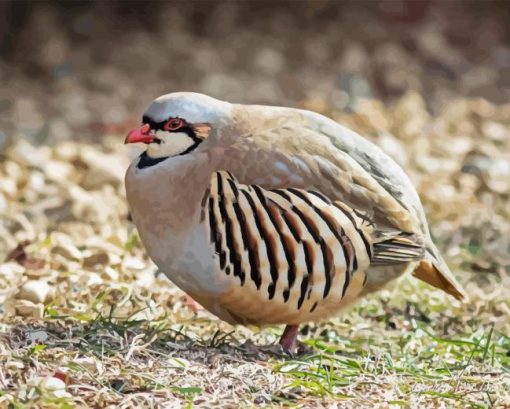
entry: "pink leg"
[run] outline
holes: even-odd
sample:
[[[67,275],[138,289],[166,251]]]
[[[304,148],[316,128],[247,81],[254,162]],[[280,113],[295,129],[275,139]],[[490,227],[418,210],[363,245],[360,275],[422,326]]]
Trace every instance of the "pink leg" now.
[[[195,301],[194,302],[193,298],[186,294],[185,297],[185,304],[193,313],[197,313],[199,311],[203,310],[203,307]]]
[[[284,330],[279,342],[283,349],[285,353],[291,354],[295,352],[298,346],[297,336],[299,325],[287,325]]]

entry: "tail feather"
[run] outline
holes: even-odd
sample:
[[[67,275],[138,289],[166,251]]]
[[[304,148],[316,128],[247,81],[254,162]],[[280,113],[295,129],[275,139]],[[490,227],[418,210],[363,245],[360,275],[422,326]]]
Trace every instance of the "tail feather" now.
[[[420,261],[413,272],[414,276],[427,283],[446,292],[461,301],[467,301],[468,297],[461,285],[456,279],[440,255],[438,251],[430,239],[424,241],[423,236],[415,234],[389,230],[378,230],[374,232],[373,251],[373,257],[370,264],[377,265],[389,265],[399,263],[406,263],[414,261]]]
[[[424,260],[422,260],[412,274],[419,279],[435,287],[440,289],[453,296],[458,300],[466,302],[468,298],[467,294],[448,267],[442,258],[434,247],[433,249],[427,248]]]
[[[421,260],[425,254],[425,250],[422,239],[417,235],[408,233],[387,231],[385,232],[378,232],[378,236],[373,245],[374,254],[371,263],[375,265],[393,264],[398,263],[403,263],[412,261]]]

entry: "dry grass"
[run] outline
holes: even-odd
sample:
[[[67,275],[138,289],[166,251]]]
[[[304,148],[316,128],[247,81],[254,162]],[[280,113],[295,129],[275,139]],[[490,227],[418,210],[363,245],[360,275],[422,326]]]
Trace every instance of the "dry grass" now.
[[[201,312],[195,315],[183,305],[183,297],[165,280],[159,278],[150,298],[166,297],[169,310],[162,314],[145,299],[130,293],[134,285],[128,281],[121,283],[124,291],[101,286],[94,289],[80,287],[79,296],[88,298],[91,306],[82,313],[49,305],[42,320],[25,324],[17,317],[2,324],[4,334],[0,342],[2,395],[0,402],[9,407],[72,407],[79,404],[94,407],[180,407],[248,407],[262,404],[268,406],[330,407],[333,402],[341,402],[342,407],[394,406],[409,407],[503,407],[510,404],[510,341],[506,314],[501,307],[509,308],[508,299],[498,298],[461,307],[443,299],[436,291],[405,281],[396,288],[369,300],[364,300],[351,312],[331,322],[305,327],[306,335],[302,335],[311,350],[306,356],[288,358],[262,345],[275,342],[279,331],[271,328],[256,334],[245,328],[232,329]],[[47,377],[60,378],[64,382],[53,391]],[[126,311],[117,315],[115,305]]]

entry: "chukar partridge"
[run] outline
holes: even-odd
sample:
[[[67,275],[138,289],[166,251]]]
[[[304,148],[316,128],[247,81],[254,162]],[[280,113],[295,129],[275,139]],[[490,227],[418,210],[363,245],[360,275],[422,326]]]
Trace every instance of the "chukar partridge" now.
[[[337,313],[361,297],[380,288],[405,273],[412,271],[415,276],[461,300],[465,298],[465,293],[445,264],[430,237],[423,209],[416,191],[402,169],[376,146],[352,131],[317,113],[292,108],[231,104],[201,94],[182,92],[162,96],[153,101],[144,114],[141,127],[128,133],[125,143],[145,143],[146,150],[133,161],[126,174],[127,196],[134,221],[147,252],[160,269],[178,286],[219,318],[233,324],[287,324],[280,342],[286,351],[295,350],[298,324],[320,320]]]

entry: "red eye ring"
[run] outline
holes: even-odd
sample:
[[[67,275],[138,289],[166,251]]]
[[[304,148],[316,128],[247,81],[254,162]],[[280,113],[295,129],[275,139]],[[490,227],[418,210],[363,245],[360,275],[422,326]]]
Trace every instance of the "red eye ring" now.
[[[164,130],[167,131],[173,131],[177,130],[183,126],[184,125],[184,121],[182,119],[178,118],[170,118],[164,126]]]

